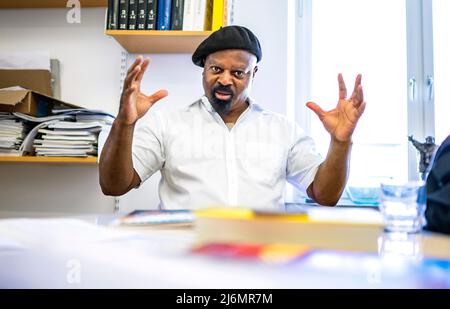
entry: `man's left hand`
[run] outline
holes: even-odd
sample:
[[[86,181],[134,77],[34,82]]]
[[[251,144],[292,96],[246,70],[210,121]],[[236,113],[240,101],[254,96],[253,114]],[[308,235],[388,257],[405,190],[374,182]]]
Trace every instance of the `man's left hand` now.
[[[351,138],[357,123],[364,111],[366,104],[364,100],[362,87],[361,84],[361,73],[356,77],[354,89],[351,97],[347,100],[347,90],[341,73],[338,75],[339,91],[339,100],[336,108],[329,111],[325,111],[316,104],[312,102],[308,102],[306,106],[316,113],[326,129],[330,134],[332,138],[339,142],[351,142]]]

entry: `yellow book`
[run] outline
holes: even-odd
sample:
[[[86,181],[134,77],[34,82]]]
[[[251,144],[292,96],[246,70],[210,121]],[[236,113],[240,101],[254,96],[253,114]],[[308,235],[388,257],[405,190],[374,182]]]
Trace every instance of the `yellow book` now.
[[[271,213],[254,211],[247,209],[208,209],[195,211],[196,221],[194,227],[198,244],[213,243],[220,243],[295,244],[315,248],[336,249],[358,251],[366,251],[377,252],[377,239],[383,233],[383,222],[379,212],[372,209],[357,209],[327,208],[314,208],[302,214]]]
[[[206,3],[205,13],[204,28],[205,31],[211,31],[212,27],[213,9],[213,1],[215,0],[207,0]]]
[[[223,27],[224,6],[224,0],[213,0],[212,29],[214,31],[218,30],[222,25]]]

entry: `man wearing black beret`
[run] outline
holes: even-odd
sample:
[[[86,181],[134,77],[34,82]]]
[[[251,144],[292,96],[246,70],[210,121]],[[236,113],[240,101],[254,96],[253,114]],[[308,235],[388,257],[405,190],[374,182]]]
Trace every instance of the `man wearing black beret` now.
[[[203,87],[205,92],[201,99],[178,111],[161,111],[149,113],[145,120],[139,121],[155,103],[167,95],[167,91],[161,90],[149,96],[140,92],[140,84],[150,61],[139,56],[130,68],[124,83],[119,112],[102,152],[100,160],[100,183],[104,194],[119,196],[138,186],[158,170],[162,176],[159,188],[161,207],[167,209],[194,209],[211,206],[237,206],[268,210],[284,210],[283,192],[287,180],[322,205],[335,205],[341,196],[347,180],[353,131],[365,108],[360,74],[357,76],[352,94],[349,99],[342,75],[338,75],[339,89],[339,99],[336,108],[330,111],[323,111],[316,103],[308,102],[307,106],[317,114],[331,138],[329,152],[324,160],[316,151],[312,139],[296,124],[279,115],[264,109],[250,98],[251,86],[258,69],[257,64],[262,58],[261,46],[256,36],[248,28],[237,26],[227,26],[213,33],[199,45],[192,57],[194,64],[203,67]]]

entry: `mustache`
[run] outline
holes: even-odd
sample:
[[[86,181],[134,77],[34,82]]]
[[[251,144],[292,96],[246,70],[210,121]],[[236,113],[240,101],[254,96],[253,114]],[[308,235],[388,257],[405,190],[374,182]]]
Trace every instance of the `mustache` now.
[[[213,88],[213,92],[219,92],[227,94],[234,95],[234,93],[231,88],[230,86],[217,85],[217,86]]]

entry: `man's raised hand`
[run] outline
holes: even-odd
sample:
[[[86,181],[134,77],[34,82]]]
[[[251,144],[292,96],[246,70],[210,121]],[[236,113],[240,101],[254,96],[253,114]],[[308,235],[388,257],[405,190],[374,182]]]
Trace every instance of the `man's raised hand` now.
[[[142,56],[138,56],[135,61],[128,70],[127,75],[124,82],[123,91],[121,96],[119,112],[116,120],[124,125],[134,125],[138,119],[144,116],[147,112],[155,103],[168,95],[167,90],[160,90],[148,96],[141,92],[141,82],[144,74],[150,62],[148,58],[144,59]]]
[[[336,108],[329,111],[322,110],[317,104],[310,102],[306,104],[308,108],[315,112],[323,124],[325,128],[330,134],[333,139],[340,142],[351,142],[351,138],[358,121],[364,111],[366,104],[364,100],[363,92],[361,84],[361,73],[356,77],[354,89],[351,97],[347,100],[347,90],[342,75],[338,74],[339,92],[339,99]]]

